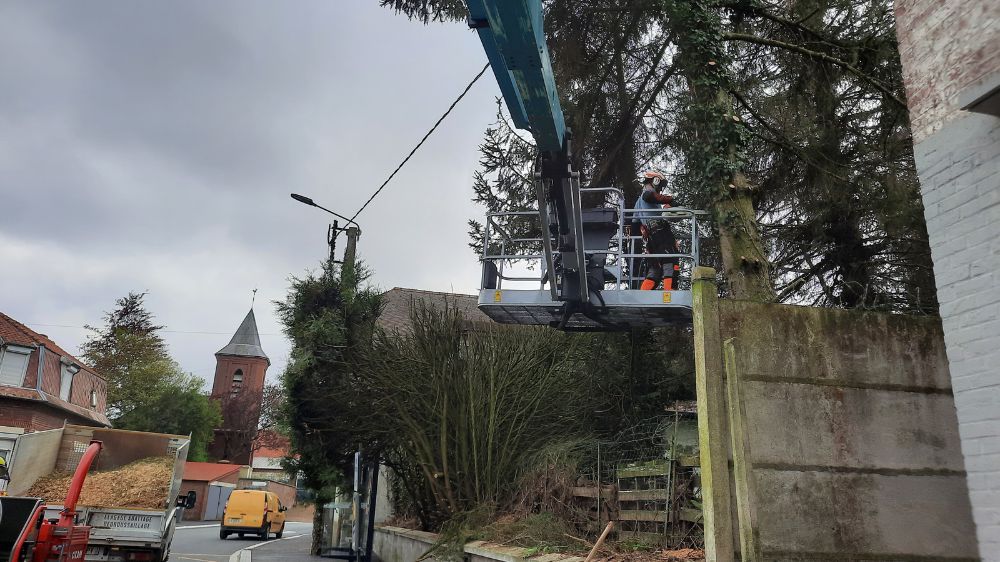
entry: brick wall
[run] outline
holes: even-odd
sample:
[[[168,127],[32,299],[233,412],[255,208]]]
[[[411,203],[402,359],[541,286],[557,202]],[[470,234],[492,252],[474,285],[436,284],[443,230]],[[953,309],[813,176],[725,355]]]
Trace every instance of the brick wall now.
[[[1000,2],[981,0],[896,0],[895,8],[901,57],[914,137],[917,142],[924,140],[947,123],[959,116],[959,96],[964,89],[977,83],[1000,68]]]
[[[233,375],[238,370],[243,371],[243,379],[241,392],[262,395],[265,377],[268,364],[266,359],[258,358],[230,356],[219,355],[217,359],[217,366],[211,396],[215,398],[223,398],[229,396],[233,385]]]
[[[103,414],[106,409],[106,403],[107,385],[106,381],[85,367],[75,375],[70,390],[70,402],[75,405],[99,412]],[[44,360],[42,378],[42,390],[50,395],[59,397],[62,378],[62,366],[60,360],[61,356],[51,351],[46,351]],[[97,408],[92,408],[90,404],[90,392],[93,390],[97,392]]]
[[[914,153],[921,184],[936,280],[972,506],[982,558],[988,561],[1000,561],[1000,375],[995,371],[1000,362],[1000,157],[1000,118],[961,111],[960,100],[1000,71],[1000,3],[976,0],[897,0],[896,5],[897,29],[915,143]]]
[[[1000,384],[996,366],[1000,364],[1000,199],[1000,120],[988,116],[966,115],[948,124],[914,148],[921,184],[952,378],[970,492],[982,556],[985,560],[1000,561]]]
[[[63,428],[64,422],[73,423],[83,423],[92,424],[93,422],[51,408],[39,402],[19,400],[13,400],[0,398],[0,425],[24,428],[27,432]]]

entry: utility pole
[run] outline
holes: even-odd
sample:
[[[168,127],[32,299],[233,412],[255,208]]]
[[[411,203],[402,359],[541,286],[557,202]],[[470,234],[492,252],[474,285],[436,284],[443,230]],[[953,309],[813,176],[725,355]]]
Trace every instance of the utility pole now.
[[[355,265],[356,245],[361,232],[358,224],[352,219],[337,213],[318,204],[309,197],[303,195],[292,193],[291,198],[301,203],[318,208],[334,216],[344,220],[350,225],[346,230],[347,231],[348,241],[343,262],[342,272],[345,273],[349,271],[353,273]],[[339,230],[339,223],[335,220],[328,230],[328,244],[330,248],[330,254],[329,261],[332,263],[337,263],[335,259],[335,240]]]
[[[329,262],[332,263],[336,262],[335,256],[336,240],[339,230],[339,225],[337,219],[328,228],[328,233],[327,238],[329,249]]]
[[[360,229],[354,225],[347,228],[348,240],[343,262],[344,262],[344,271],[346,274],[349,270],[352,274],[355,268],[356,250],[357,241],[360,235]]]

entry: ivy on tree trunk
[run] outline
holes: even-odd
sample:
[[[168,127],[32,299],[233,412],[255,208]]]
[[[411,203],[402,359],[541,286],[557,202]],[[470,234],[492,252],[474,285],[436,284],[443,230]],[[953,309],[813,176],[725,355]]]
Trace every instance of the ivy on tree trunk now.
[[[728,67],[729,59],[724,47],[721,19],[717,11],[701,0],[663,0],[663,6],[672,29],[685,31],[677,34],[677,53],[674,63],[680,76],[686,79],[688,91],[678,128],[686,133],[685,154],[688,175],[687,179],[708,203],[719,232],[724,271],[730,294],[736,298],[764,302],[773,301],[775,297],[766,250],[758,227],[749,185],[743,171],[746,127],[734,111],[731,94],[734,84]]]

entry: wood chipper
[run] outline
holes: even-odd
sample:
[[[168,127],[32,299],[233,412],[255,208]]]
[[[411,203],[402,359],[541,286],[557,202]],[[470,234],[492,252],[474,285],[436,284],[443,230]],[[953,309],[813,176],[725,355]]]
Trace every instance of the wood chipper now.
[[[90,534],[90,526],[76,524],[76,507],[87,473],[102,448],[102,442],[94,440],[90,443],[77,466],[61,511],[58,518],[46,520],[44,516],[46,507],[41,498],[5,496],[0,498],[0,562],[57,562],[84,561]]]

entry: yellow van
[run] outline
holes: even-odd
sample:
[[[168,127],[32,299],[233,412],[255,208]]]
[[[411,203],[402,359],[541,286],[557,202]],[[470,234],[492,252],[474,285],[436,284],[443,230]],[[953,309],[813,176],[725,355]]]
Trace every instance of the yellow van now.
[[[230,534],[237,533],[241,538],[246,534],[256,534],[266,541],[273,532],[276,538],[281,538],[285,525],[287,507],[281,505],[280,501],[275,493],[261,490],[235,490],[231,494],[226,504],[220,529],[220,539],[226,539]]]

